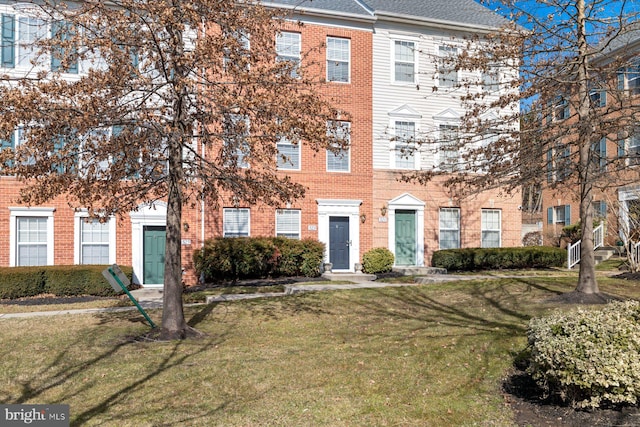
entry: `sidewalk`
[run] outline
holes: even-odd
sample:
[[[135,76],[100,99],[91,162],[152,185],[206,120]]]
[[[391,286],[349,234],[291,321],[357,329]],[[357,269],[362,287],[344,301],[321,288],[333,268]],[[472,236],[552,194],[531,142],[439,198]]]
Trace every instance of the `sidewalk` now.
[[[280,297],[302,292],[365,288],[377,288],[389,286],[407,286],[412,284],[405,284],[401,285],[370,282],[337,285],[286,285],[284,292],[248,294],[230,294],[208,297],[206,303],[208,304],[218,302],[237,301],[250,299]],[[30,318],[44,316],[48,316],[82,314],[86,314],[110,312],[124,312],[138,309],[131,303],[131,307],[94,308],[32,312],[0,314],[0,320],[4,319],[21,318]],[[144,309],[157,309],[162,308],[162,289],[143,289],[131,291],[131,293],[134,297]],[[184,306],[199,305],[204,303],[198,304],[188,304]]]
[[[281,297],[304,292],[311,292],[356,289],[415,286],[426,282],[419,281],[399,284],[377,282],[370,280],[363,280],[347,284],[331,284],[285,285],[285,292],[246,294],[226,294],[207,297],[206,304],[219,302],[236,301],[251,299]],[[132,303],[130,307],[94,308],[82,309],[16,313],[0,314],[0,319],[23,318],[76,314],[86,314],[108,312],[120,312],[138,310]],[[162,309],[163,289],[143,288],[131,291],[133,296],[144,309]],[[462,276],[436,275],[440,277],[431,277],[426,283],[431,283],[438,281],[465,280],[476,279],[480,276]],[[205,303],[197,303],[195,304],[186,304],[185,306],[201,305]]]

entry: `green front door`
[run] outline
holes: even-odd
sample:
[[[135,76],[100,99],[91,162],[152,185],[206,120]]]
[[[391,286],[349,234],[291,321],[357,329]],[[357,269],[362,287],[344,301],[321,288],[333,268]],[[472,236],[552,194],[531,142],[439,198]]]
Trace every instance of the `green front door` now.
[[[143,278],[143,284],[164,284],[164,266],[165,252],[166,230],[165,226],[144,226],[143,231],[143,261],[144,265]]]
[[[405,266],[416,265],[416,216],[414,211],[397,210],[395,213],[395,247],[396,265]]]

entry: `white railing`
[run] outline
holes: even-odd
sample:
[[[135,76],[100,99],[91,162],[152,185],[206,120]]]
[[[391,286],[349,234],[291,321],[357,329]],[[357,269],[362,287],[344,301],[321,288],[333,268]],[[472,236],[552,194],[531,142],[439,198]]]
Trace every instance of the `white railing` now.
[[[568,253],[568,258],[567,263],[569,270],[574,266],[580,262],[581,240],[580,240],[575,243],[568,245],[567,249]],[[600,223],[593,231],[594,246],[594,250],[604,245],[604,224]]]
[[[630,260],[632,267],[635,266],[637,267],[640,260],[640,242],[636,242],[629,240],[628,244]]]

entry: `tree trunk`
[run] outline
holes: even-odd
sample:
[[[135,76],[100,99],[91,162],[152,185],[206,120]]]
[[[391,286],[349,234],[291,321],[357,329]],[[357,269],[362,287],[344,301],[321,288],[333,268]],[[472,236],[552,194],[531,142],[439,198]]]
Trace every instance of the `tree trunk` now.
[[[186,335],[186,323],[183,311],[182,295],[183,291],[182,278],[181,251],[182,194],[180,185],[182,172],[182,153],[180,143],[176,141],[174,136],[169,143],[169,173],[168,180],[169,184],[167,216],[166,221],[166,242],[162,323],[160,339],[168,340],[183,339]]]
[[[584,0],[576,0],[577,15],[578,67],[578,106],[577,110],[579,131],[578,136],[579,157],[578,172],[580,191],[581,248],[580,253],[579,276],[576,291],[582,293],[589,294],[600,293],[595,275],[594,243],[593,238],[593,213],[592,209],[593,189],[591,169],[595,167],[590,157],[590,152],[593,138],[590,120],[590,104],[588,80],[588,49],[586,33],[586,20]]]

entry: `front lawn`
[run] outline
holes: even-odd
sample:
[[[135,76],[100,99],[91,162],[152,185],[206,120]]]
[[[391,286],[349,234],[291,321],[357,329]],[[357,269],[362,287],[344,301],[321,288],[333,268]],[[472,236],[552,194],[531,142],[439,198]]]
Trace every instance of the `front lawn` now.
[[[186,314],[192,326],[207,334],[204,339],[165,343],[134,339],[148,331],[139,312],[132,312],[1,320],[0,403],[68,403],[71,409],[72,425],[155,426],[159,425],[232,426],[434,426],[449,425],[514,426],[514,417],[505,401],[500,386],[526,342],[524,334],[528,319],[558,308],[544,300],[575,287],[575,275],[560,278],[530,277],[453,282],[433,285],[299,294],[292,296],[186,307]],[[601,291],[636,298],[640,296],[638,283],[603,277],[600,281]],[[150,310],[151,316],[160,324],[160,310]]]

